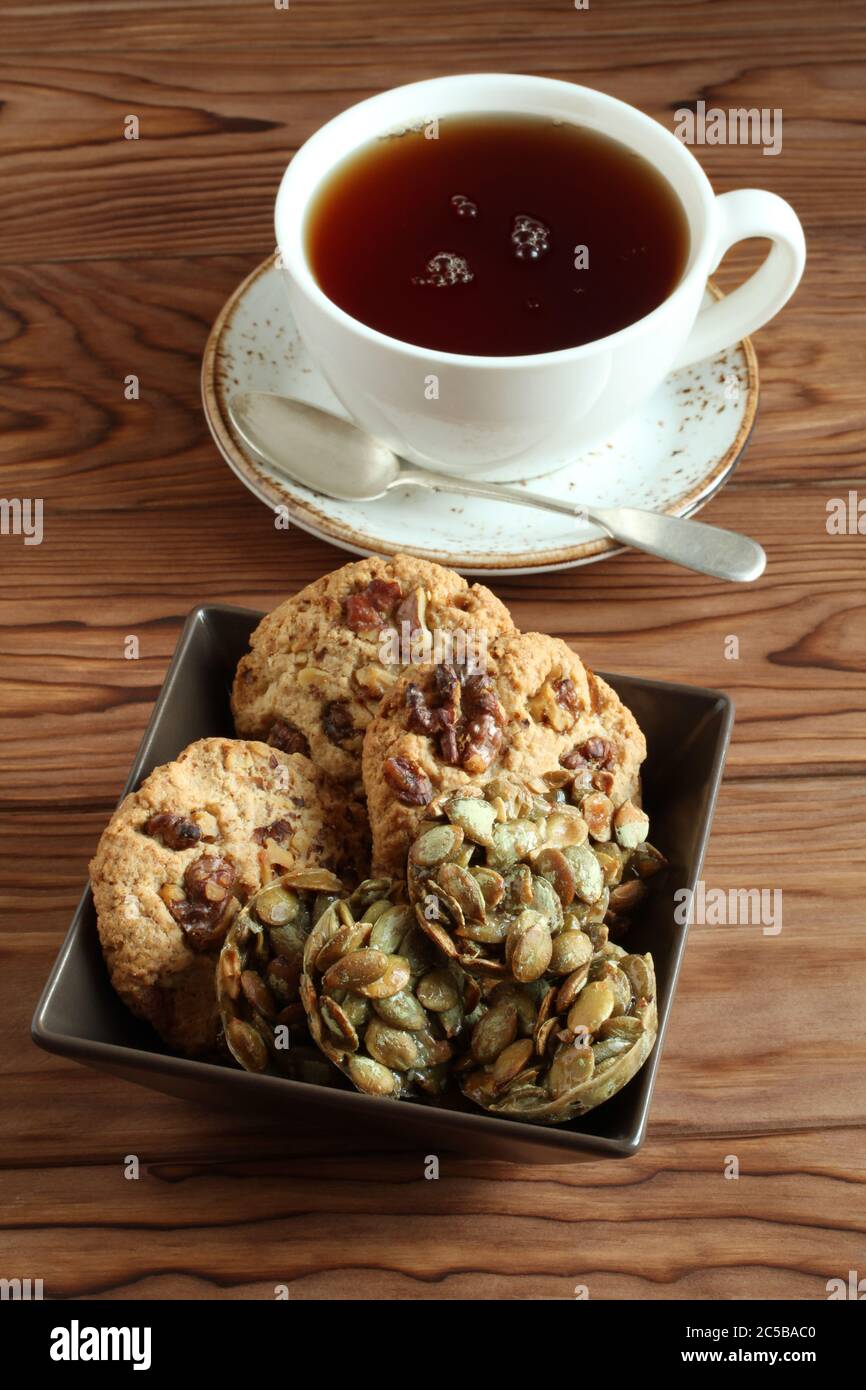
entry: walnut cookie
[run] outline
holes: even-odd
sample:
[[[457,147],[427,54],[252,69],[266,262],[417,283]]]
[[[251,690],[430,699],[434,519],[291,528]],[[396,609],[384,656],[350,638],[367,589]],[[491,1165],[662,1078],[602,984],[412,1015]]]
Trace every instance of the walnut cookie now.
[[[150,1023],[172,1049],[192,1056],[207,1054],[216,1046],[219,1025],[214,976],[219,947],[237,907],[283,869],[293,866],[324,866],[353,879],[367,852],[366,816],[341,786],[335,790],[305,757],[283,753],[261,743],[209,737],[190,745],[175,761],[157,768],[119,806],[102,836],[90,869],[100,940],[114,988],[134,1014]]]
[[[408,670],[382,703],[366,734],[363,753],[363,776],[373,834],[373,873],[403,873],[406,852],[433,796],[507,772],[531,780],[558,771],[585,817],[609,823],[614,810],[638,793],[640,767],[646,755],[645,739],[635,719],[611,688],[584,665],[576,653],[561,640],[540,634],[512,631],[490,642],[485,672],[441,664]]]
[[[449,655],[441,649],[451,637],[454,657],[482,653],[487,642],[514,627],[506,607],[485,586],[469,584],[454,571],[407,555],[388,557],[374,556],[345,565],[292,596],[263,619],[251,637],[251,650],[238,665],[231,702],[236,728],[240,737],[260,738],[285,751],[305,753],[330,777],[346,782],[360,777],[364,730],[409,661],[440,661]]]

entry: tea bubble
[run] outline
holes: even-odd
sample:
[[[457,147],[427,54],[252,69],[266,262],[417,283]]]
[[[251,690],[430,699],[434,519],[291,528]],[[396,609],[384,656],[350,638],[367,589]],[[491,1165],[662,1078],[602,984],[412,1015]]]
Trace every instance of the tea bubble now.
[[[476,204],[464,194],[454,194],[450,200],[451,206],[458,217],[465,219],[475,219],[478,215],[478,208]]]
[[[427,262],[425,276],[412,276],[412,283],[419,286],[444,287],[469,283],[475,278],[465,258],[453,252],[439,252]]]
[[[515,216],[511,236],[511,242],[515,256],[521,260],[537,261],[550,250],[550,229],[541,221],[528,215],[521,214]]]

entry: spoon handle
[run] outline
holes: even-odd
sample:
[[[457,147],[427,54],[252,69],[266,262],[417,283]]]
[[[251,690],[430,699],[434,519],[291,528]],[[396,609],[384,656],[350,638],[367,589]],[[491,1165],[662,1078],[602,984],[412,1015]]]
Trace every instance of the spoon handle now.
[[[392,486],[415,486],[536,508],[584,519],[599,527],[616,541],[698,572],[734,582],[752,582],[763,573],[767,557],[759,544],[747,536],[690,519],[628,507],[588,508],[543,497],[518,487],[495,483],[473,482],[444,476],[409,466],[401,470],[399,477]]]

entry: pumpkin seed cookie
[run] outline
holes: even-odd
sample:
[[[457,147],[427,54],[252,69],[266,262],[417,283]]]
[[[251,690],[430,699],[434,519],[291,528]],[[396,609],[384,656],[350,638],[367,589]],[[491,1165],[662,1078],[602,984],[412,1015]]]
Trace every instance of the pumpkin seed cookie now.
[[[269,880],[291,866],[328,866],[349,877],[365,855],[366,822],[363,810],[344,788],[334,788],[305,757],[285,754],[261,743],[212,738],[193,743],[175,761],[157,768],[121,803],[103,834],[90,869],[101,944],[114,988],[134,1014],[151,1023],[170,1048],[191,1056],[206,1053],[216,1045],[219,1021],[214,980],[217,953],[237,907]]]
[[[366,731],[363,754],[363,776],[373,834],[373,872],[387,874],[403,872],[407,848],[435,795],[506,773],[531,780],[557,769],[567,773],[585,819],[608,825],[615,810],[637,795],[640,767],[646,755],[645,740],[637,722],[613,690],[589,669],[565,642],[542,634],[510,632],[491,640],[484,671],[445,663],[408,670],[390,692]],[[539,780],[538,791],[549,785]]]
[[[408,663],[483,657],[486,642],[514,627],[507,609],[486,587],[468,584],[453,571],[411,556],[374,557],[354,562],[320,578],[267,615],[252,635],[250,652],[239,663],[231,702],[238,735],[259,738],[287,752],[302,752],[328,775],[343,782],[359,778],[364,729]]]

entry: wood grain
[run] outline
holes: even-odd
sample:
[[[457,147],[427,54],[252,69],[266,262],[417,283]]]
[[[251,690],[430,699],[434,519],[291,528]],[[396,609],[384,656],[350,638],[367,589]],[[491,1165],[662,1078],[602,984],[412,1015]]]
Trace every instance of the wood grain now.
[[[3,5],[0,20],[0,494],[44,498],[44,543],[0,535],[0,880],[2,1276],[40,1275],[51,1297],[273,1298],[274,1284],[289,1283],[292,1298],[570,1299],[579,1283],[596,1299],[825,1298],[827,1279],[862,1266],[866,1114],[863,914],[865,537],[827,534],[827,500],[866,486],[862,393],[864,180],[861,109],[866,16],[858,3],[609,0],[578,13],[566,2],[441,0],[410,7],[380,0],[293,0],[287,13],[255,0],[104,0]],[[581,570],[495,584],[520,625],[564,636],[596,667],[724,688],[736,699],[737,723],[704,875],[707,887],[781,889],[784,927],[773,937],[757,926],[693,927],[642,1153],[626,1164],[522,1167],[443,1156],[440,1181],[423,1180],[423,1157],[400,1143],[282,1127],[185,1105],[37,1052],[27,1039],[30,1016],[155,699],[186,611],[205,599],[268,607],[344,558],[296,529],[282,535],[219,460],[200,414],[198,372],[208,329],[230,291],[272,247],[272,196],[288,156],[321,122],[353,101],[399,81],[467,69],[525,71],[581,80],[637,104],[668,126],[685,103],[782,107],[784,152],[770,160],[753,147],[704,147],[699,156],[716,188],[768,186],[794,202],[806,227],[810,265],[796,298],[758,338],[762,411],[745,459],[705,518],[756,535],[771,557],[760,584],[738,591],[632,554]],[[757,263],[760,247],[746,245],[720,269],[727,286]],[[122,121],[138,113],[142,139],[123,141]],[[140,1180],[123,1179],[125,1155],[141,1158]],[[139,376],[140,400],[123,399],[127,374]],[[123,659],[127,635],[139,637],[140,659]],[[727,636],[739,637],[739,659],[725,659]],[[724,1178],[731,1154],[740,1161],[740,1179]]]

